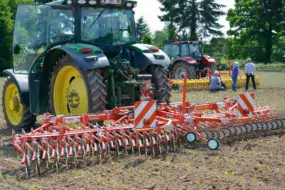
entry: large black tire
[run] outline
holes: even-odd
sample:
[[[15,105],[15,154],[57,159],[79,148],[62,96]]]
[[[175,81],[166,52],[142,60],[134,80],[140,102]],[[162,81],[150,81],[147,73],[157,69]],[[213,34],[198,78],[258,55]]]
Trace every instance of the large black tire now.
[[[157,65],[151,65],[151,67],[149,69],[149,73],[152,74],[152,83],[154,84],[155,88],[155,90],[154,99],[158,101],[159,102],[165,102],[169,103],[170,102],[171,94],[171,89],[167,75],[167,71],[161,66]]]
[[[88,109],[87,113],[97,113],[101,112],[106,109],[106,97],[107,95],[103,81],[103,77],[100,75],[101,71],[97,69],[93,70],[83,70],[79,68],[75,62],[69,55],[66,55],[61,58],[59,58],[59,59],[53,70],[51,80],[50,88],[49,103],[50,109],[52,114],[56,115],[57,114],[62,114],[60,113],[56,113],[55,107],[54,104],[54,89],[55,81],[58,75],[62,68],[66,66],[71,66],[75,68],[80,74],[83,80],[84,80],[85,88],[87,90],[88,100]],[[65,93],[63,89],[55,89],[58,90],[62,90],[62,93]],[[68,105],[65,106],[69,107]]]
[[[13,85],[13,84],[17,86],[12,78],[8,77],[5,81],[2,92],[2,106],[4,117],[7,127],[17,130],[20,129],[30,130],[29,129],[34,127],[35,125],[36,120],[36,116],[31,113],[28,105],[22,104],[20,103],[22,99],[18,99],[19,103],[20,104],[22,105],[23,109],[22,113],[21,114],[20,122],[17,124],[13,124],[10,119],[7,113],[7,110],[5,102],[11,100],[6,100],[5,97],[6,91],[9,85]],[[20,92],[19,88],[18,91],[19,92]],[[21,97],[20,95],[19,97]]]
[[[183,79],[185,74],[187,74],[187,78],[190,79],[197,79],[198,77],[198,75],[197,74],[194,66],[189,64],[190,63],[183,62],[179,62],[177,63],[173,66],[172,75],[173,79]]]

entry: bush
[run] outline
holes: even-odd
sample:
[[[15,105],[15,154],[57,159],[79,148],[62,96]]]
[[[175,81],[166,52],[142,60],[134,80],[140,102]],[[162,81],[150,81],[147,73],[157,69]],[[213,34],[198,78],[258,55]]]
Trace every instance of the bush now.
[[[267,69],[272,70],[270,69],[274,70],[277,69],[275,70],[284,69],[285,69],[285,64],[283,63],[272,63],[270,64],[256,64],[256,69],[259,70],[263,70]]]
[[[275,70],[281,69],[285,69],[285,63],[272,63],[268,64],[260,63],[253,63],[256,65],[256,69],[259,70],[266,70],[264,69],[268,70],[266,69],[270,70],[273,69],[271,70],[277,69]],[[240,63],[240,69],[244,69],[246,64],[246,60],[231,60],[232,66],[235,61],[236,61]]]
[[[227,60],[224,58],[220,59],[216,59],[217,63],[216,61],[216,69],[221,71],[222,70],[227,70],[228,68],[228,60]]]
[[[0,59],[0,76],[2,74],[3,70],[12,68],[12,64],[6,61],[5,59],[1,58]]]

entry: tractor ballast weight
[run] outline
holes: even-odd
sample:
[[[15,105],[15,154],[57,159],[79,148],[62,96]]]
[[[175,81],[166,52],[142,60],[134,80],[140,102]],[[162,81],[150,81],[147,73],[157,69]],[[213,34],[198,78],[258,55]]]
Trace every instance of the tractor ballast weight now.
[[[12,133],[12,143],[16,150],[22,157],[21,163],[26,166],[26,174],[29,176],[35,173],[39,176],[43,169],[53,167],[58,171],[63,166],[67,168],[76,168],[79,163],[83,161],[84,165],[94,162],[100,162],[103,157],[113,155],[120,156],[120,154],[137,154],[151,155],[155,157],[165,151],[178,151],[181,147],[181,143],[186,142],[191,144],[198,140],[207,143],[208,148],[213,151],[218,149],[222,140],[225,139],[260,133],[262,135],[273,132],[284,133],[285,125],[285,119],[281,119],[272,113],[272,108],[265,106],[257,106],[254,101],[255,97],[254,94],[240,94],[236,100],[224,98],[223,101],[192,105],[186,101],[186,75],[184,81],[182,102],[172,103],[162,102],[158,102],[150,98],[152,94],[150,90],[152,85],[149,81],[145,81],[142,88],[143,92],[141,97],[141,101],[137,101],[134,106],[118,107],[98,113],[68,116],[54,116],[46,113],[42,126],[27,133],[23,129],[21,134]]]
[[[13,69],[3,71],[9,75],[4,85],[2,101],[4,116],[8,126],[14,128],[29,128],[34,125],[37,115],[49,112],[55,115],[68,115],[94,113],[120,106],[129,106],[138,101],[141,94],[140,87],[146,79],[151,78],[155,88],[154,99],[158,101],[170,101],[170,88],[166,70],[170,63],[170,59],[163,51],[152,45],[136,43],[136,32],[133,9],[138,2],[131,0],[112,1],[100,0],[95,1],[91,0],[82,1],[78,0],[59,0],[44,4],[22,4],[18,5],[15,19],[13,45]]]

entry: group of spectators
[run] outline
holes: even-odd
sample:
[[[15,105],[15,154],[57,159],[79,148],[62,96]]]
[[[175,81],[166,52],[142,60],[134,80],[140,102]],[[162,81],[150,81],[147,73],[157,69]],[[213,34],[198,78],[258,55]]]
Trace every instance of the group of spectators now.
[[[246,82],[246,86],[245,89],[248,90],[249,82],[251,78],[254,90],[256,89],[255,76],[256,68],[254,62],[253,64],[251,59],[248,59],[246,64],[245,67]],[[226,89],[226,87],[222,80],[219,76],[219,72],[217,71],[215,71],[213,75],[213,76],[210,77],[210,90],[211,92],[218,91],[225,91]],[[235,91],[236,91],[237,81],[239,74],[239,68],[240,64],[238,62],[234,62],[231,75],[233,83],[232,84],[232,90]]]

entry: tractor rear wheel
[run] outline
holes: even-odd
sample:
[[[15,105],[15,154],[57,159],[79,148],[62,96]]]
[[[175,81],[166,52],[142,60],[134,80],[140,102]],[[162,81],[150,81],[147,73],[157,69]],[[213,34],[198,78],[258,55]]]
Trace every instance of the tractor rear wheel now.
[[[172,73],[173,79],[181,79],[179,80],[183,79],[185,74],[187,74],[187,78],[190,79],[197,79],[198,77],[194,66],[189,64],[190,63],[183,62],[179,62],[174,65]]]
[[[100,112],[105,109],[106,105],[106,95],[105,86],[103,83],[103,78],[100,73],[100,70],[83,70],[78,67],[75,63],[73,59],[67,55],[59,59],[57,64],[52,74],[50,89],[50,98],[49,102],[51,113],[57,115],[69,115],[78,114],[95,113]]]
[[[3,87],[2,96],[2,103],[4,116],[7,126],[11,128],[18,129],[29,129],[33,127],[34,127],[36,120],[36,116],[35,116],[30,112],[29,107],[30,106],[21,103],[21,100],[20,91],[17,86],[15,82],[12,78],[8,77],[5,82]]]
[[[171,94],[171,88],[169,84],[169,80],[167,76],[167,71],[161,66],[155,65],[151,65],[150,70],[149,68],[149,73],[152,74],[152,83],[154,84],[155,88],[154,99],[160,102],[164,101],[169,103],[170,102]]]

